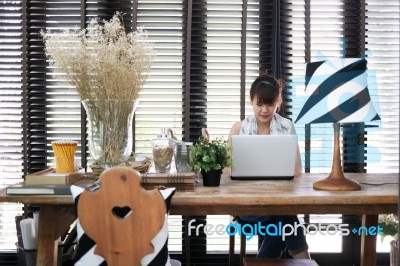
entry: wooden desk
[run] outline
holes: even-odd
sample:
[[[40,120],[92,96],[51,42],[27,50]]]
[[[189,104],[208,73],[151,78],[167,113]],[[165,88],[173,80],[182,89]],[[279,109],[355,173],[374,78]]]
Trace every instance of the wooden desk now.
[[[215,188],[207,187],[197,184],[194,192],[177,192],[172,201],[171,214],[199,216],[203,215],[222,214],[236,215],[241,214],[279,215],[312,214],[347,214],[363,216],[363,226],[377,225],[378,214],[393,213],[397,212],[398,198],[398,174],[345,174],[349,177],[358,180],[362,185],[362,190],[358,191],[342,192],[319,191],[312,188],[312,183],[326,175],[324,174],[303,174],[290,181],[233,181],[226,177],[221,182],[221,186]],[[73,202],[72,197],[68,196],[6,196],[4,188],[0,193],[0,202],[19,202],[27,204],[34,204],[40,206],[39,237],[38,244],[37,265],[56,265],[56,252],[57,246],[55,241],[66,229],[75,218],[72,206]],[[362,236],[361,265],[366,266],[372,266],[376,264],[376,236]]]

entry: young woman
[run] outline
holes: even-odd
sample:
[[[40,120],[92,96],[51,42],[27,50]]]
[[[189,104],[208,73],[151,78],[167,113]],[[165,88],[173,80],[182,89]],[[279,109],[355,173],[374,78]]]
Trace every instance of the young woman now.
[[[277,80],[267,74],[258,76],[252,84],[250,90],[250,100],[253,108],[254,114],[247,117],[242,121],[235,123],[231,129],[229,136],[229,142],[232,136],[242,134],[251,135],[296,134],[293,122],[281,116],[277,113],[282,102],[282,93],[285,83],[281,80]],[[282,251],[286,248],[291,256],[295,258],[310,258],[308,247],[303,230],[299,227],[296,236],[294,234],[282,240],[282,236],[273,236],[267,235],[264,239],[263,243],[257,255],[258,258],[276,258],[280,256]],[[238,216],[242,223],[254,223],[261,222],[266,225],[269,224],[274,224],[278,225],[278,223],[295,225],[295,223],[299,224],[298,216]],[[296,161],[296,174],[302,173],[302,169],[299,149],[298,147]]]

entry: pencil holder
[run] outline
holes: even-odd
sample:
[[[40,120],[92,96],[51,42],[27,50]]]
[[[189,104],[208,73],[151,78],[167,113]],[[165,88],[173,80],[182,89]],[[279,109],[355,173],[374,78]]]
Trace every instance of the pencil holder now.
[[[57,156],[55,157],[56,165],[56,173],[71,173],[75,171],[75,160],[74,156]]]
[[[77,147],[77,141],[63,140],[52,141],[52,147],[55,155],[56,169],[56,173],[71,173],[75,171],[75,154]]]

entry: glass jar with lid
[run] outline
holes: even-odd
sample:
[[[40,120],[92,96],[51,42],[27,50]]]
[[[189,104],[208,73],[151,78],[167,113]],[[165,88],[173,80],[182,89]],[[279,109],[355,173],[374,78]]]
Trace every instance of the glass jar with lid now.
[[[174,152],[175,142],[171,135],[169,138],[167,129],[163,128],[161,130],[161,134],[156,138],[151,141],[152,145],[152,149],[153,159],[155,167],[155,171],[158,173],[169,173],[171,168],[171,164]]]

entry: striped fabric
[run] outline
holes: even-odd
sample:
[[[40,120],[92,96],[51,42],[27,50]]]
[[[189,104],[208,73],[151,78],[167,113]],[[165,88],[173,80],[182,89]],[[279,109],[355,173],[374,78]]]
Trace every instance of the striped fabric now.
[[[380,120],[380,118],[372,104],[368,90],[367,77],[367,61],[363,58],[344,58],[332,60],[314,62],[306,64],[306,90],[307,98],[295,122],[306,124],[311,123],[353,123]]]
[[[167,211],[164,224],[159,232],[151,242],[154,248],[154,252],[145,256],[141,262],[141,266],[171,266],[167,247],[168,241],[168,212],[169,214],[171,200],[175,192],[175,188],[169,188],[164,190],[160,190],[160,192],[165,201]],[[103,266],[107,265],[106,261],[102,257],[95,254],[94,253],[96,243],[88,236],[86,235],[79,222],[79,217],[78,219],[77,225],[78,245],[75,260],[75,265],[78,266],[99,265]],[[79,203],[80,194],[85,190],[81,187],[72,185],[71,190],[75,203],[75,207],[77,207]]]

